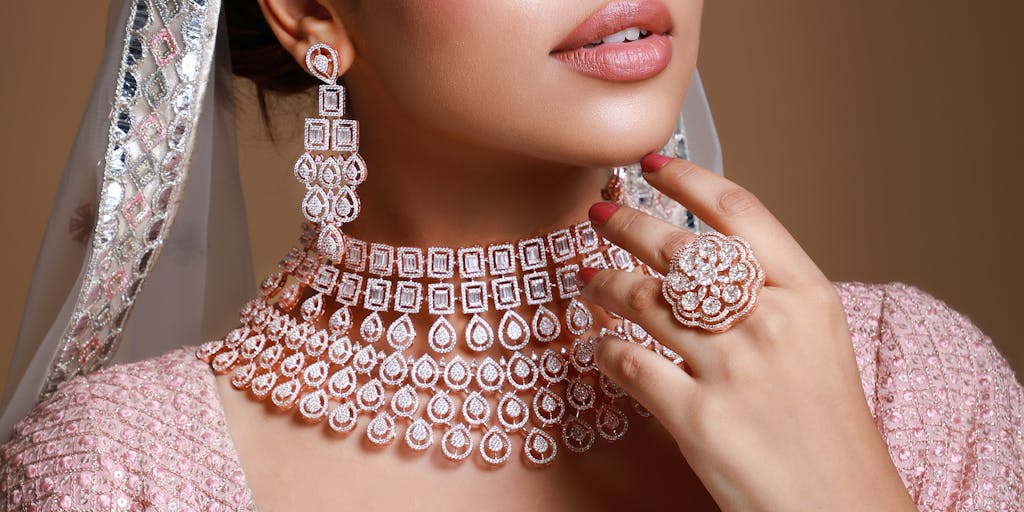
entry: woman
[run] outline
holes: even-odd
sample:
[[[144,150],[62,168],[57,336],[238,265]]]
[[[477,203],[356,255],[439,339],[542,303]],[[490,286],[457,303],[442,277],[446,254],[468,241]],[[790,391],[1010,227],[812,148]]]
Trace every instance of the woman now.
[[[260,1],[224,3],[226,26],[217,27],[219,2],[133,2],[120,10],[111,64],[113,111],[100,100],[93,112],[112,113],[109,131],[101,131],[105,164],[96,219],[82,273],[51,330],[30,331],[40,315],[27,317],[32,349],[12,405],[44,397],[16,426],[0,453],[0,489],[7,509],[306,510],[341,508],[651,509],[670,506],[730,510],[848,509],[869,510],[1007,509],[1021,502],[1024,392],[1001,355],[971,321],[908,284],[831,283],[754,195],[693,161],[714,167],[713,139],[700,140],[700,116],[683,115],[690,137],[672,131],[694,73],[702,4],[698,0],[595,2]],[[164,325],[217,323],[218,307],[234,307],[248,268],[222,256],[240,245],[238,233],[216,222],[236,199],[212,173],[221,172],[229,136],[214,111],[213,39],[230,37],[233,70],[271,91],[317,90],[318,107],[306,112],[305,150],[292,170],[309,191],[301,207],[309,222],[293,248],[245,305],[235,328],[207,327],[211,341],[173,339],[175,350],[96,372],[122,346],[155,345]],[[198,262],[175,252],[191,214],[208,224],[208,261]],[[173,291],[193,281],[166,267],[200,268],[198,290]],[[685,139],[679,159],[663,144]],[[144,304],[146,295],[189,299]],[[729,238],[707,236],[696,218]]]

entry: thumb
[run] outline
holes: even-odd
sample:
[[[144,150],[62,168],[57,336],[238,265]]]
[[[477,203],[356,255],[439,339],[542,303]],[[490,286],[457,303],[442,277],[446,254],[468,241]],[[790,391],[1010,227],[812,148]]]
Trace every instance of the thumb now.
[[[697,385],[692,376],[663,356],[641,345],[629,342],[612,335],[605,335],[597,345],[595,356],[598,368],[621,387],[662,422],[665,427],[680,424],[681,414]]]

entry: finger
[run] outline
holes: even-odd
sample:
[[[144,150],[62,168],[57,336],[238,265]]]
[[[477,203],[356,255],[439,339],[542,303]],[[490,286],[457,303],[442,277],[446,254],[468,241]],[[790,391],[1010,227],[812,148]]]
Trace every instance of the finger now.
[[[697,388],[695,379],[663,356],[643,346],[625,341],[613,335],[605,335],[597,345],[595,356],[598,368],[653,414],[667,427],[679,423],[679,411],[687,409],[683,405]]]
[[[656,340],[670,348],[690,363],[696,375],[700,375],[704,363],[710,361],[713,356],[713,334],[684,327],[677,322],[662,294],[662,279],[635,272],[629,272],[616,269],[602,269],[584,268],[578,273],[581,285],[580,292],[590,301],[616,313],[640,326]]]
[[[643,159],[644,176],[652,186],[681,204],[714,229],[726,235],[738,235],[748,240],[766,273],[766,281],[772,284],[786,286],[818,284],[827,279],[788,231],[754,194],[737,184],[713,172],[686,160],[669,158],[652,153]]]
[[[592,224],[599,233],[612,242],[626,250],[662,274],[667,274],[670,260],[675,251],[695,238],[696,234],[631,207],[609,202],[597,202],[589,209],[589,217]]]

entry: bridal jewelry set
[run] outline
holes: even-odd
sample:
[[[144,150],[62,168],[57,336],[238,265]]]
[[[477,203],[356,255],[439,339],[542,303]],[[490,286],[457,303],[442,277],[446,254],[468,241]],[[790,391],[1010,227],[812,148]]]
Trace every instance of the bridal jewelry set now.
[[[341,226],[357,217],[361,205],[355,188],[367,178],[366,165],[359,153],[359,124],[345,115],[345,90],[337,81],[340,63],[335,49],[319,43],[308,50],[305,67],[325,84],[319,86],[319,117],[305,119],[304,152],[293,166],[296,178],[308,188],[301,210],[308,221],[298,244],[280,261],[279,270],[262,281],[259,296],[242,309],[239,326],[220,339],[203,343],[196,353],[219,374],[230,373],[232,386],[311,422],[325,422],[330,430],[342,436],[355,430],[360,415],[371,416],[363,433],[374,445],[388,445],[400,437],[412,450],[423,451],[437,444],[448,459],[460,462],[476,452],[485,463],[499,467],[513,455],[513,436],[522,436],[522,458],[541,467],[554,462],[560,444],[572,452],[587,452],[600,437],[611,443],[622,438],[630,425],[625,409],[647,418],[649,411],[598,370],[594,357],[596,339],[609,334],[648,347],[681,366],[683,358],[651,337],[641,326],[605,310],[615,327],[596,329],[595,312],[581,295],[574,276],[583,267],[639,271],[663,279],[663,294],[679,323],[717,333],[727,329],[753,309],[765,276],[748,243],[740,237],[705,232],[675,252],[665,276],[598,234],[588,220],[531,238],[462,247],[407,247],[356,239],[343,233]]]

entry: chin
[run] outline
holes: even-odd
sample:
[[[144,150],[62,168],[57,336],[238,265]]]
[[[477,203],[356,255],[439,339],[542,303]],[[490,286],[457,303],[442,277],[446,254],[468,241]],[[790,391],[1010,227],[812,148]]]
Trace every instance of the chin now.
[[[588,130],[571,130],[572,140],[567,142],[567,149],[562,160],[575,165],[590,167],[610,167],[630,165],[638,162],[647,154],[661,150],[673,135],[678,115],[677,111],[669,115],[631,116],[628,121],[612,123],[600,120],[591,121],[588,125],[596,128]]]
[[[689,85],[689,76],[666,75],[653,82],[638,84],[624,91],[599,87],[572,87],[576,97],[574,101],[563,100],[570,94],[559,91],[557,99],[546,103],[565,106],[552,115],[544,115],[543,124],[546,128],[542,137],[554,142],[570,158],[564,161],[591,167],[612,167],[634,164],[651,152],[660,151],[671,138],[676,127],[685,96],[684,92]]]

